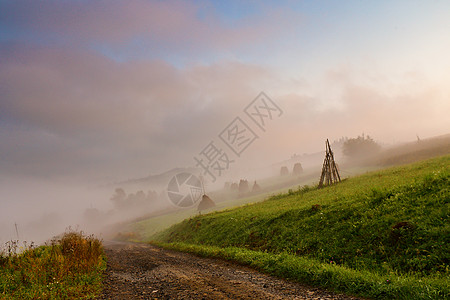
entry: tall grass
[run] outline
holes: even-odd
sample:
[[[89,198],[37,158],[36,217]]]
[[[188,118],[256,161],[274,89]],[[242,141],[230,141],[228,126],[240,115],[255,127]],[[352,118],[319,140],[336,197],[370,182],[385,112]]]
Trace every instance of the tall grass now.
[[[9,242],[0,254],[0,299],[58,299],[93,298],[98,294],[101,288],[102,274],[106,266],[101,242],[93,236],[85,236],[82,232],[68,231],[59,238],[52,240],[48,245],[37,247],[28,244],[21,250],[16,242]]]

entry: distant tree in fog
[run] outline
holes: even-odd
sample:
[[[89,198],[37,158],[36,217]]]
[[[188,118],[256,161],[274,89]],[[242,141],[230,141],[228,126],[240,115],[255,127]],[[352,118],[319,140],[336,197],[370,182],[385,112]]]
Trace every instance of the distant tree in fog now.
[[[371,155],[377,153],[381,149],[380,145],[375,142],[369,135],[365,137],[363,133],[363,135],[356,138],[351,138],[345,141],[343,145],[343,153],[347,156],[353,158],[359,158]]]
[[[127,196],[125,192],[122,188],[116,188],[114,193],[112,197],[110,199],[113,203],[115,206],[115,207],[120,209],[126,206],[126,202]]]
[[[133,205],[139,206],[144,205],[146,201],[146,197],[145,193],[141,190],[142,191],[138,191],[135,195],[135,197]]]
[[[129,193],[128,196],[122,188],[116,188],[114,194],[110,199],[113,203],[116,209],[121,210],[125,210],[135,208],[139,208],[147,206],[147,207],[151,204],[157,202],[158,198],[158,194],[154,191],[151,190],[146,194],[141,190],[134,193]]]

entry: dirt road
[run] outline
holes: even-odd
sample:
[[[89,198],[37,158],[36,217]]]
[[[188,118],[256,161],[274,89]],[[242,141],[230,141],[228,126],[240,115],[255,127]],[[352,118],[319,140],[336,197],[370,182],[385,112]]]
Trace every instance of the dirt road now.
[[[100,299],[358,299],[348,296],[335,294],[330,292],[275,278],[258,272],[252,269],[222,260],[198,257],[194,255],[167,250],[145,244],[141,244],[114,242],[105,242],[105,249],[108,259],[106,275],[104,282],[104,289]]]

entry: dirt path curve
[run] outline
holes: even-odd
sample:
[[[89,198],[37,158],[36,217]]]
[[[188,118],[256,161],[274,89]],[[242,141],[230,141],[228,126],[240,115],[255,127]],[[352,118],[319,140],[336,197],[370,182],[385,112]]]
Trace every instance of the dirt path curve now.
[[[143,244],[115,242],[105,242],[105,250],[108,260],[103,292],[99,299],[358,299],[330,292],[275,278],[258,272],[252,269],[219,259],[202,258],[191,254],[183,253],[162,249],[151,245]]]

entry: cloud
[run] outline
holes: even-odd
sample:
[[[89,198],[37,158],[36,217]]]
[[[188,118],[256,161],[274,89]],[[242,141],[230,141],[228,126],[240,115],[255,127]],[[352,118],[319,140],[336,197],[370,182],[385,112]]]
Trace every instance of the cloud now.
[[[253,14],[236,20],[231,24],[225,21],[218,11],[208,1],[147,1],[141,0],[119,1],[94,1],[87,4],[83,1],[45,1],[20,0],[0,2],[0,25],[7,28],[13,40],[32,40],[38,43],[102,48],[111,53],[132,53],[139,54],[155,52],[159,55],[171,53],[189,53],[193,55],[210,51],[226,52],[232,49],[258,46],[269,39],[275,42],[285,30],[282,28],[293,27],[301,22],[301,18],[289,10],[272,7],[261,9],[259,14]]]
[[[320,149],[324,138],[338,138],[344,135],[354,136],[365,131],[381,141],[406,140],[418,134],[424,136],[444,133],[449,124],[444,112],[448,110],[448,91],[425,80],[418,74],[404,74],[412,80],[395,86],[392,82],[403,82],[345,67],[331,68],[317,87],[306,78],[296,81],[280,79],[275,71],[264,67],[232,61],[225,61],[207,65],[194,64],[185,68],[177,68],[161,60],[119,63],[92,51],[54,47],[42,47],[19,44],[4,44],[0,49],[0,55],[5,58],[0,65],[0,86],[1,138],[2,172],[43,176],[79,175],[95,177],[116,174],[118,179],[145,175],[162,171],[177,166],[192,164],[192,158],[218,134],[261,91],[266,91],[286,111],[273,130],[261,137],[257,144],[265,150],[253,156],[284,157],[298,151],[305,152]],[[420,85],[415,78],[421,78]],[[248,153],[258,152],[256,148]]]
[[[342,56],[328,61],[328,44],[317,48],[317,57],[300,52],[304,41],[316,46],[314,28],[306,28],[302,36],[294,36],[304,20],[301,13],[274,5],[260,6],[257,14],[248,14],[230,22],[208,2],[168,1],[23,1],[0,2],[0,23],[7,38],[0,45],[0,138],[1,172],[51,176],[78,174],[103,177],[114,173],[118,179],[147,175],[192,162],[192,157],[212,139],[261,91],[267,92],[286,111],[281,120],[256,143],[265,150],[258,155],[278,158],[296,152],[316,151],[325,137],[359,134],[363,131],[383,140],[416,134],[430,135],[444,133],[449,124],[443,112],[448,111],[448,79],[428,80],[422,69],[393,70],[372,68],[363,62],[358,70],[342,63]],[[268,67],[264,60],[268,54],[273,62],[287,61],[284,66]],[[187,62],[181,67],[173,62],[173,54],[185,58]],[[122,61],[101,53],[110,52],[125,53]],[[145,59],[133,56],[149,52]],[[250,59],[243,59],[242,48]],[[327,35],[323,35],[324,41],[331,41]],[[307,61],[310,57],[312,66],[308,68]]]
[[[271,73],[261,67],[234,62],[224,62],[211,65],[195,65],[188,69],[178,69],[162,61],[118,63],[95,53],[81,50],[76,51],[68,49],[31,47],[19,45],[16,52],[11,46],[3,48],[1,55],[6,58],[0,66],[0,79],[3,83],[0,92],[3,96],[0,100],[1,122],[9,126],[2,128],[2,153],[8,157],[3,170],[33,173],[37,167],[44,173],[60,173],[66,170],[84,169],[88,166],[110,165],[109,171],[121,167],[125,174],[137,166],[149,170],[153,168],[161,171],[170,164],[170,160],[164,160],[159,157],[170,154],[174,156],[192,159],[193,151],[200,151],[196,143],[206,142],[206,137],[215,135],[229,121],[234,111],[239,110],[259,92],[260,82],[271,77]],[[182,163],[175,159],[174,164]],[[178,146],[183,145],[184,151]]]
[[[30,31],[39,34],[46,32],[55,34],[61,37],[66,35],[71,38],[86,40],[101,40],[115,42],[122,42],[141,34],[161,36],[175,34],[179,29],[194,26],[196,8],[193,5],[182,1],[142,1],[138,0],[128,1],[97,1],[87,4],[82,1],[42,1],[38,2],[29,0],[2,2],[2,16],[3,24],[18,30]]]
[[[450,108],[448,83],[440,85],[428,80],[421,72],[412,74],[408,71],[397,76],[353,68],[347,66],[330,68],[330,72],[325,72],[321,81],[303,88],[305,92],[293,92],[278,96],[279,101],[283,103],[287,114],[277,124],[277,132],[284,132],[283,139],[287,145],[291,136],[291,148],[314,150],[322,148],[323,141],[327,138],[337,139],[343,136],[354,137],[363,133],[369,134],[382,143],[402,142],[414,140],[416,134],[422,137],[428,137],[448,133],[450,122],[446,115]]]

